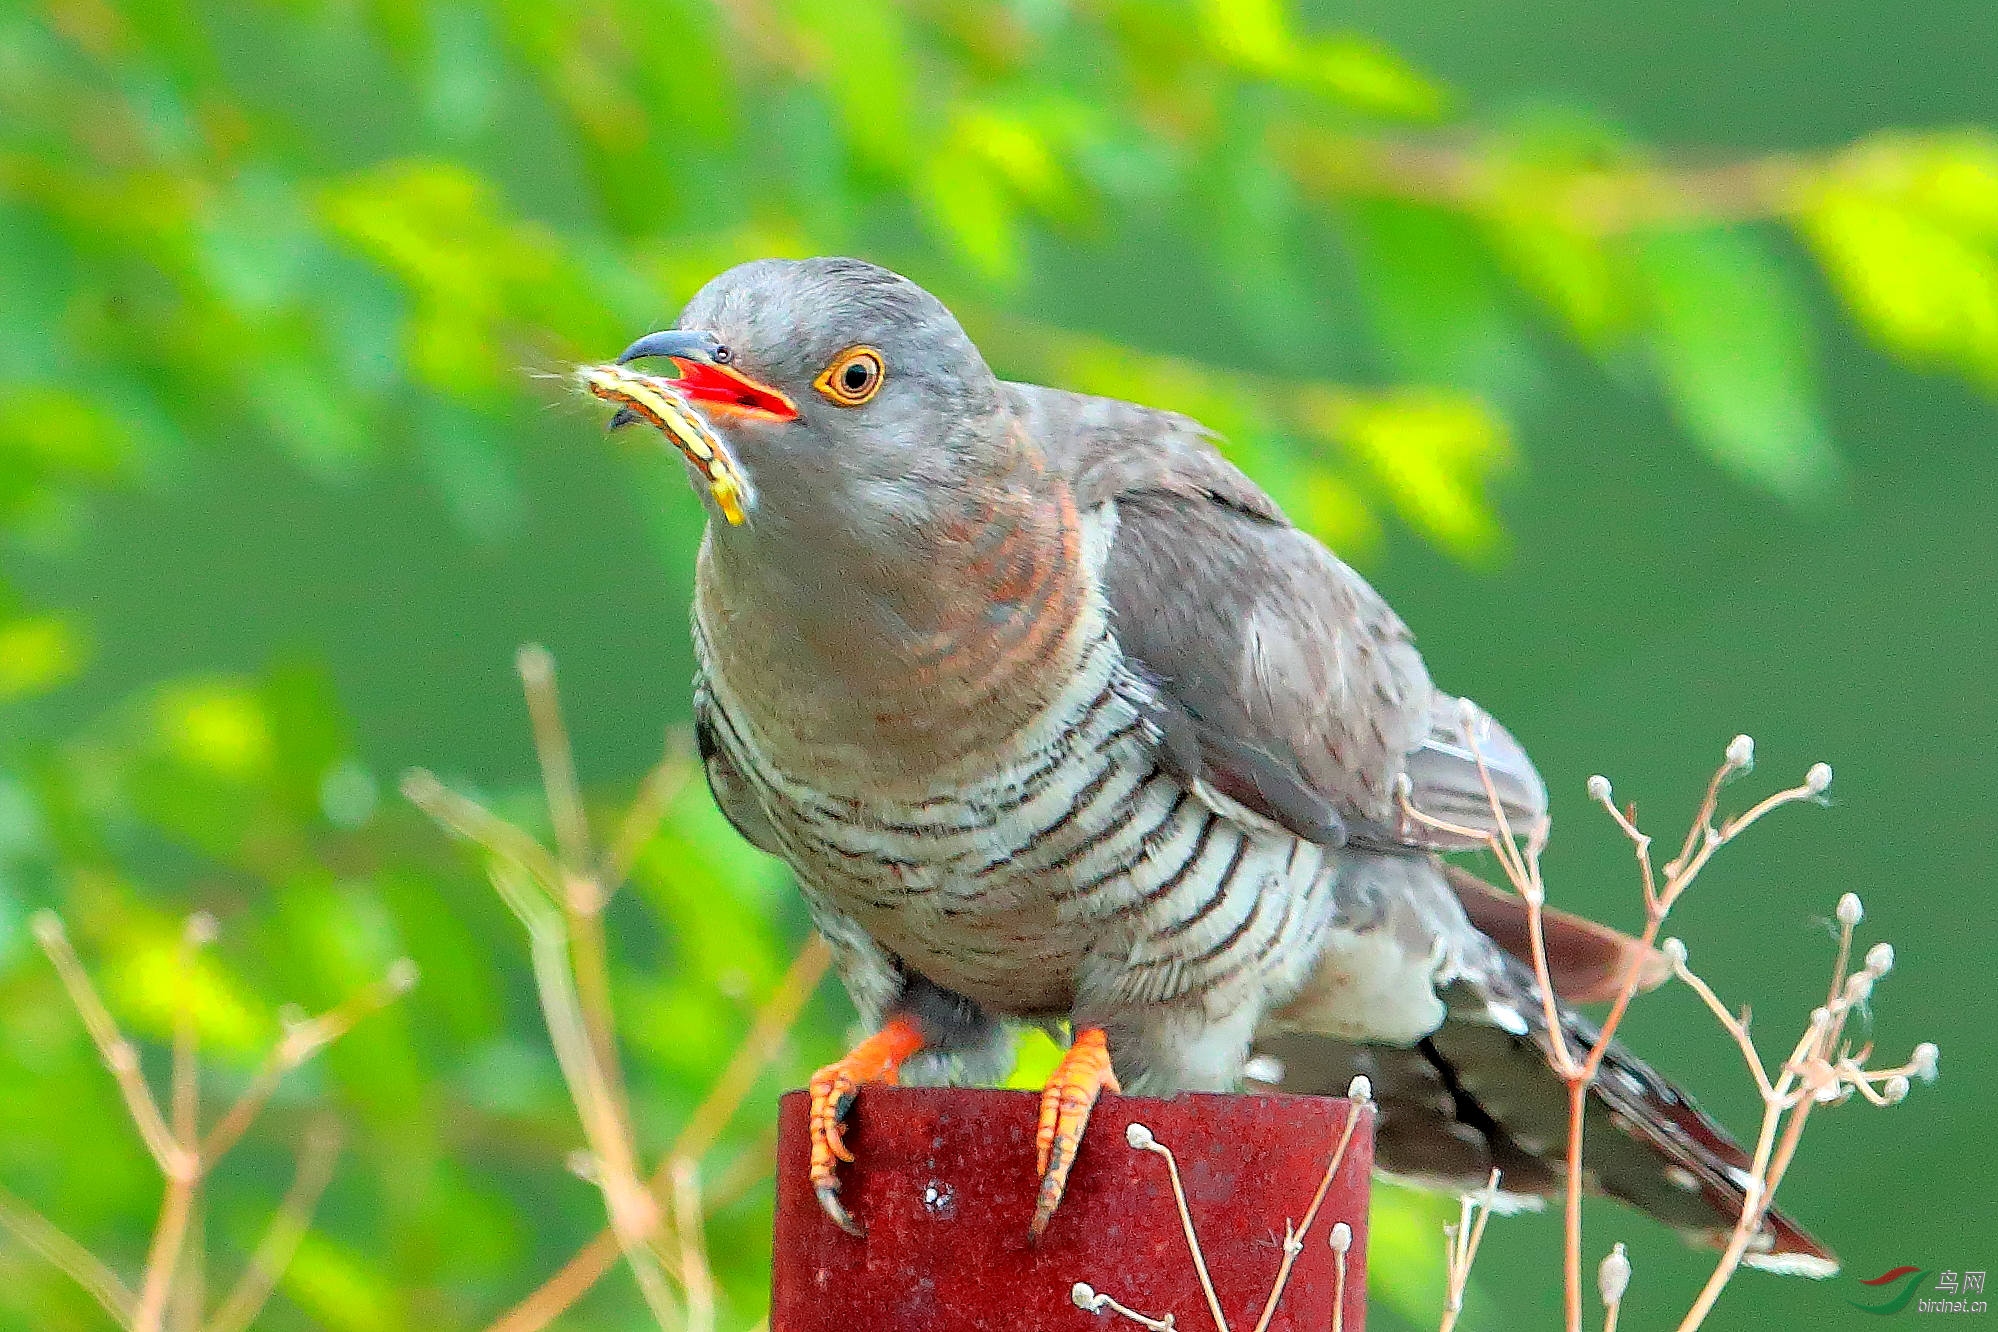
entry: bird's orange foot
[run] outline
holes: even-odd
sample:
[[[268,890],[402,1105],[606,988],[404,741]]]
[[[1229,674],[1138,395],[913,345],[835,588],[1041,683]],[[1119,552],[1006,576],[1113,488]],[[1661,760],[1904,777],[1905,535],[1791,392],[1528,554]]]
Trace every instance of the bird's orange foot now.
[[[895,1084],[901,1065],[923,1047],[923,1038],[916,1024],[908,1018],[893,1018],[842,1059],[819,1069],[810,1081],[810,1179],[821,1206],[831,1220],[848,1233],[860,1238],[864,1233],[838,1198],[837,1161],[852,1162],[855,1158],[843,1140],[842,1125],[860,1086],[868,1083]]]
[[[1086,1027],[1076,1030],[1071,1045],[1043,1090],[1037,1136],[1037,1168],[1042,1179],[1029,1231],[1030,1239],[1038,1240],[1061,1202],[1072,1165],[1094,1105],[1102,1091],[1121,1092],[1108,1052],[1106,1033],[1100,1028]]]

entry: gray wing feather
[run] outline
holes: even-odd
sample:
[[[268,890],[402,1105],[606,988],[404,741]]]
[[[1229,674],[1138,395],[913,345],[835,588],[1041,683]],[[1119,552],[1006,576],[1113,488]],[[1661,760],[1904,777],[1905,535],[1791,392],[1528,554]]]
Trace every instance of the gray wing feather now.
[[[1407,628],[1365,580],[1309,535],[1293,527],[1267,495],[1220,454],[1209,431],[1181,415],[1027,385],[1008,385],[1020,416],[1084,508],[1115,504],[1117,530],[1103,575],[1121,647],[1191,719],[1207,779],[1224,794],[1311,840],[1458,849],[1479,841],[1408,821],[1399,812],[1395,784],[1406,775],[1416,809],[1480,834],[1495,822],[1464,732],[1460,700],[1434,689]],[[1508,819],[1519,832],[1545,826],[1545,790],[1520,745],[1474,704],[1468,712]]]

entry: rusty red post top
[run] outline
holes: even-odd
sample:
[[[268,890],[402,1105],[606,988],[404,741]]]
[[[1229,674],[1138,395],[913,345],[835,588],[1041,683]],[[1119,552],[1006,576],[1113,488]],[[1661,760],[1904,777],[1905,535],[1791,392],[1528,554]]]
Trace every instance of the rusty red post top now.
[[[780,1110],[771,1332],[1133,1332],[1171,1320],[1176,1332],[1209,1332],[1216,1323],[1174,1195],[1170,1151],[1226,1332],[1364,1332],[1366,1222],[1372,1159],[1373,1107],[1336,1099],[1274,1095],[1187,1095],[1167,1100],[1106,1095],[1096,1108],[1060,1209],[1038,1247],[1026,1238],[1037,1186],[1034,1142],[1038,1097],[1028,1091],[867,1087],[860,1091],[845,1136],[858,1161],[842,1168],[842,1196],[867,1238],[849,1237],[823,1215],[808,1181],[808,1097],[800,1091],[784,1096]],[[1295,1256],[1266,1326],[1262,1320],[1286,1257],[1286,1233],[1295,1234]],[[1337,1164],[1315,1215],[1307,1216],[1336,1156]]]

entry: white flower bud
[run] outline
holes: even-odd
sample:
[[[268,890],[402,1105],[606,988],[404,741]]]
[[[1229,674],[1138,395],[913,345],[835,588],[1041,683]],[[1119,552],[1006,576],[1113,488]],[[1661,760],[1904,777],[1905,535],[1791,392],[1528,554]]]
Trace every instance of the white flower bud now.
[[[414,960],[405,956],[392,962],[385,976],[385,984],[392,993],[398,995],[405,994],[417,984],[420,978],[420,969]]]
[[[1839,900],[1836,912],[1839,923],[1848,928],[1856,927],[1864,917],[1863,905],[1857,893],[1847,892]]]
[[[1896,1075],[1888,1079],[1882,1089],[1882,1095],[1889,1104],[1897,1104],[1906,1098],[1910,1090],[1910,1083],[1908,1077]]]
[[[1812,794],[1823,794],[1829,787],[1832,780],[1832,770],[1829,764],[1820,762],[1813,765],[1806,774],[1804,785]]]
[[[1893,968],[1896,955],[1891,944],[1882,942],[1873,946],[1867,953],[1865,959],[1865,969],[1877,979],[1886,976]]]
[[[1072,1286],[1071,1298],[1073,1305],[1086,1312],[1098,1312],[1101,1307],[1098,1303],[1098,1294],[1088,1283],[1079,1281]]]
[[[1347,1090],[1347,1099],[1354,1102],[1365,1103],[1371,1103],[1373,1095],[1370,1079],[1364,1075],[1356,1075],[1351,1081]]]
[[[1152,1146],[1155,1140],[1152,1131],[1141,1122],[1133,1121],[1127,1127],[1125,1136],[1128,1144],[1132,1149],[1143,1150]]]
[[[1832,1019],[1832,1015],[1828,1007],[1821,1006],[1814,1009],[1810,1015],[1809,1022],[1811,1028],[1821,1030],[1829,1026]]]
[[[59,917],[53,910],[43,909],[35,912],[31,917],[31,928],[37,940],[45,947],[53,947],[65,938],[65,929]]]
[[[1613,1307],[1620,1304],[1627,1290],[1631,1276],[1631,1265],[1628,1259],[1625,1244],[1618,1242],[1600,1264],[1598,1274],[1599,1292],[1605,1307]]]
[[[1660,951],[1670,964],[1676,968],[1686,966],[1689,951],[1681,938],[1674,936],[1664,940],[1660,947]]]
[[[1924,1042],[1916,1047],[1910,1061],[1914,1076],[1925,1082],[1933,1082],[1938,1075],[1938,1066],[1939,1052],[1937,1045],[1931,1042]]]
[[[1726,751],[1726,762],[1730,767],[1744,771],[1752,768],[1754,760],[1754,740],[1746,734],[1738,734],[1728,745]]]
[[[1870,998],[1875,981],[1874,975],[1870,971],[1862,970],[1849,977],[1845,986],[1845,999],[1849,1004],[1865,1004]]]
[[[1587,783],[1587,794],[1592,801],[1603,804],[1609,804],[1613,797],[1613,789],[1609,779],[1600,773],[1589,777]]]
[[[1349,1224],[1343,1221],[1335,1224],[1331,1229],[1329,1240],[1330,1247],[1337,1253],[1343,1254],[1349,1251],[1353,1238],[1353,1233]]]

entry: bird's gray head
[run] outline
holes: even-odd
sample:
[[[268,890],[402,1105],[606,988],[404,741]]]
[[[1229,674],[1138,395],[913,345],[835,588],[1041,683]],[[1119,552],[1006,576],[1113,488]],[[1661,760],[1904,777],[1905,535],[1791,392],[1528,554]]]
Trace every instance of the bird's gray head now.
[[[803,545],[831,556],[841,549],[887,555],[890,547],[909,548],[1008,471],[1015,446],[997,383],[977,349],[942,303],[908,279],[871,263],[845,258],[752,261],[716,276],[688,303],[674,329],[640,338],[619,357],[620,363],[663,357],[678,370],[668,405],[691,410],[726,455],[720,469],[740,472],[740,512],[685,434],[675,430],[706,501],[726,522],[716,524],[719,540],[741,548]]]

